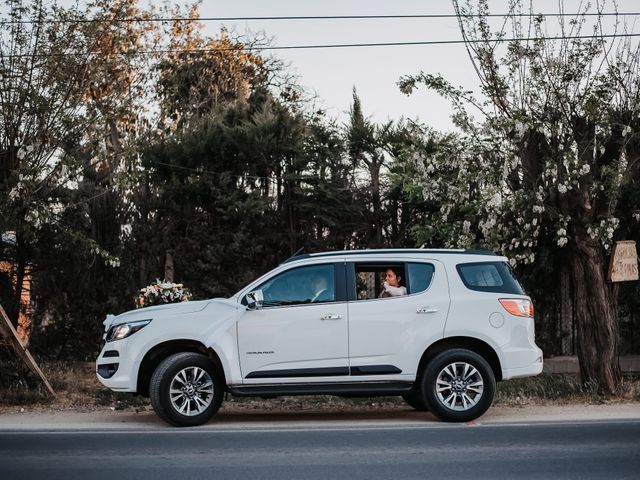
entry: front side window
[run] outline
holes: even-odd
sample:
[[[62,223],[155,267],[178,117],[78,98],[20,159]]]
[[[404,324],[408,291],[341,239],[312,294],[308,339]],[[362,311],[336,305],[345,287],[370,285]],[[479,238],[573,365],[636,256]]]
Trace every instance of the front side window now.
[[[334,264],[328,265],[316,265],[296,268],[283,272],[268,280],[255,289],[262,290],[264,297],[264,307],[331,302],[336,301]]]

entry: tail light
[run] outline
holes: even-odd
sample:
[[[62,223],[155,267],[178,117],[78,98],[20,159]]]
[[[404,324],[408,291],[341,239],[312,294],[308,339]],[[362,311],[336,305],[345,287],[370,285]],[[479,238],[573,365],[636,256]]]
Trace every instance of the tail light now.
[[[498,299],[503,308],[509,313],[515,316],[522,317],[528,317],[533,318],[534,314],[534,310],[533,305],[531,301],[527,299]]]

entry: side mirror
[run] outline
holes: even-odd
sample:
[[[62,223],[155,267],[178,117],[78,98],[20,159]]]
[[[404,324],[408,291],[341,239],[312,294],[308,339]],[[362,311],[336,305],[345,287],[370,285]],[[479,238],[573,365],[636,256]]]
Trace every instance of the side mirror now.
[[[263,294],[262,290],[258,290],[247,293],[246,298],[247,303],[247,310],[258,310],[263,308],[264,300]]]

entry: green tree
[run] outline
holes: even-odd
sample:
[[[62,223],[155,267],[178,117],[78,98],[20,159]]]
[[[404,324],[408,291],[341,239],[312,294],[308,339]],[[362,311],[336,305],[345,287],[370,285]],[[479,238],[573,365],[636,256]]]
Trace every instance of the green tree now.
[[[387,149],[389,145],[388,136],[393,127],[392,121],[381,125],[376,125],[364,116],[360,100],[354,86],[353,93],[353,102],[350,112],[350,121],[346,128],[346,137],[349,155],[351,159],[356,177],[361,177],[360,188],[360,193],[364,196],[363,200],[367,205],[368,211],[363,224],[365,230],[361,232],[361,243],[370,247],[381,247],[385,246],[384,229],[389,220],[383,207],[385,190],[384,178],[389,157]]]
[[[0,75],[0,117],[2,124],[0,136],[0,232],[11,232],[12,244],[0,243],[0,257],[14,267],[16,281],[0,292],[14,323],[20,307],[22,279],[28,272],[31,277],[32,318],[34,330],[30,339],[41,347],[40,352],[53,356],[71,354],[82,357],[95,353],[100,335],[102,317],[118,305],[118,279],[121,253],[122,175],[130,166],[127,161],[144,101],[145,66],[143,58],[129,52],[144,48],[151,40],[151,25],[144,22],[119,22],[120,17],[145,17],[137,8],[135,0],[97,1],[69,9],[39,1],[28,3],[10,0],[5,3],[9,18],[0,25]],[[87,17],[98,21],[86,22]]]
[[[87,120],[79,110],[81,95],[86,84],[89,56],[72,54],[78,51],[86,51],[89,41],[75,22],[44,22],[50,18],[65,20],[81,17],[81,12],[71,13],[46,6],[41,0],[28,4],[14,0],[8,0],[5,4],[8,11],[7,18],[0,26],[0,232],[12,232],[13,246],[0,241],[0,258],[12,265],[15,272],[15,280],[7,291],[3,289],[1,301],[6,305],[11,322],[17,322],[24,277],[33,266],[34,247],[40,227],[55,220],[54,210],[66,201],[65,187],[69,179],[82,167],[65,153],[75,149],[75,139],[83,133]]]
[[[313,249],[328,243],[344,248],[351,236],[350,207],[344,208],[350,197],[348,167],[343,160],[343,147],[336,131],[289,109],[276,100],[266,89],[256,89],[247,101],[218,106],[192,123],[190,128],[177,131],[169,137],[151,138],[142,156],[144,169],[135,201],[139,212],[133,225],[133,236],[138,243],[141,276],[147,281],[162,272],[163,251],[172,251],[176,277],[188,284],[197,296],[229,295],[246,282],[274,266],[303,246]]]

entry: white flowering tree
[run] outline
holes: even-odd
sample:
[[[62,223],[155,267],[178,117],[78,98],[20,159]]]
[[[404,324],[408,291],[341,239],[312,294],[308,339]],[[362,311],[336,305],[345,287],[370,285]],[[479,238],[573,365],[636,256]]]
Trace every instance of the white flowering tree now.
[[[453,1],[468,52],[479,77],[481,96],[451,85],[442,76],[423,73],[401,79],[400,86],[409,95],[418,85],[424,85],[451,100],[455,112],[453,117],[464,137],[446,153],[417,159],[418,182],[426,197],[447,199],[422,232],[444,232],[450,246],[482,245],[508,255],[512,264],[534,263],[540,237],[552,238],[556,248],[561,249],[570,269],[577,330],[577,347],[583,381],[596,382],[602,393],[613,393],[619,384],[616,288],[606,281],[608,258],[620,225],[639,220],[639,205],[632,204],[625,192],[640,180],[640,57],[637,43],[603,36],[625,30],[620,24],[604,25],[603,16],[547,17],[524,11],[518,1],[511,2],[511,16],[502,20],[497,31],[492,27],[486,0],[475,5]]]

